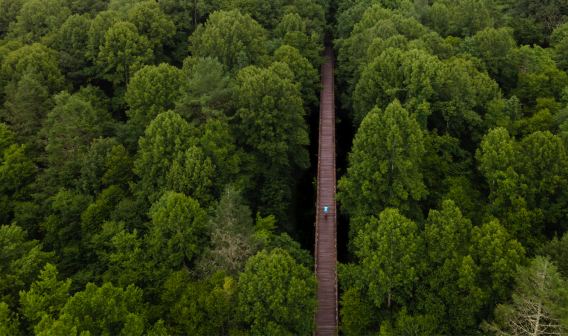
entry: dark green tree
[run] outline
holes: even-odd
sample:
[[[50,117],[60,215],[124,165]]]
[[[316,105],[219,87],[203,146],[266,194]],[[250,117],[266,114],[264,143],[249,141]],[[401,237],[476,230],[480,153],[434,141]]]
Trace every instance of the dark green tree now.
[[[104,42],[100,48],[96,61],[102,70],[102,76],[117,86],[129,83],[131,77],[134,73],[153,60],[153,52],[151,44],[147,38],[139,33],[135,25],[129,22],[125,22],[121,21],[116,23],[105,32]]]
[[[204,25],[197,28],[190,38],[190,50],[193,56],[202,57],[211,57],[215,58],[230,70],[239,69],[249,65],[258,63],[267,52],[267,33],[258,23],[247,14],[242,14],[237,10],[230,11],[218,11],[211,14]]]
[[[55,107],[49,113],[43,128],[46,138],[45,150],[47,155],[46,160],[48,167],[46,171],[47,185],[55,188],[63,186],[70,186],[80,174],[82,158],[88,150],[92,140],[108,134],[111,123],[111,117],[107,111],[94,106],[79,94],[71,95],[67,91],[55,96]]]
[[[24,2],[18,13],[16,20],[10,27],[10,34],[26,43],[43,41],[44,42],[50,43],[57,30],[65,21],[71,12],[67,5],[65,0],[29,0]]]
[[[299,264],[286,252],[280,249],[276,249],[270,252],[262,251],[250,258],[245,267],[245,271],[240,274],[238,284],[238,311],[243,321],[249,325],[251,334],[255,335],[278,334],[311,334],[314,329],[314,321],[311,317],[315,314],[316,303],[315,298],[316,282],[311,270],[304,266]]]
[[[180,97],[183,80],[182,73],[178,68],[163,63],[157,66],[148,65],[136,72],[128,84],[125,96],[125,100],[129,108],[127,114],[129,118],[127,126],[127,130],[128,142],[134,144],[137,142],[139,137],[143,135],[144,131],[150,122],[160,113],[173,109],[178,98]]]
[[[249,186],[250,190],[254,190],[256,204],[266,214],[275,214],[280,219],[286,219],[286,209],[291,197],[290,179],[295,169],[306,169],[309,165],[308,154],[306,147],[309,143],[304,111],[299,87],[293,82],[293,74],[287,65],[280,63],[275,63],[269,68],[248,67],[240,71],[237,77],[237,105],[238,109],[235,117],[238,143],[249,150],[253,157],[253,184]]]
[[[142,198],[150,200],[150,202],[156,201],[167,184],[167,176],[175,160],[181,160],[186,150],[190,147],[193,142],[193,128],[182,118],[174,112],[169,111],[160,114],[152,121],[146,129],[145,134],[139,141],[139,150],[134,165],[134,173],[140,177],[140,181],[137,187],[137,191]]]
[[[233,108],[233,82],[227,72],[225,67],[217,59],[209,57],[203,58],[189,57],[184,62],[183,70],[184,80],[182,87],[182,94],[176,105],[176,111],[185,118],[189,120],[201,123],[221,112],[229,113]]]
[[[42,251],[42,244],[36,240],[28,240],[25,231],[17,225],[2,225],[0,228],[0,250],[2,258],[0,265],[0,269],[2,276],[0,279],[0,301],[8,304],[9,307],[15,308],[18,301],[17,295],[19,291],[27,288],[36,278],[43,266],[53,258],[53,254]]]
[[[35,281],[27,291],[19,291],[21,310],[23,315],[31,326],[35,326],[43,319],[52,319],[57,318],[59,313],[69,298],[71,280],[67,279],[63,281],[58,280],[58,272],[56,267],[51,264],[46,264],[39,275],[39,279]]]
[[[89,334],[143,335],[145,328],[145,309],[142,299],[142,290],[134,286],[129,286],[125,289],[115,287],[110,283],[106,283],[99,287],[89,282],[84,290],[75,294],[66,302],[57,319],[45,319],[35,327],[36,335],[68,334],[66,335]]]
[[[412,203],[421,199],[426,195],[426,191],[421,170],[422,157],[425,151],[422,131],[416,120],[402,107],[398,101],[394,101],[384,112],[375,107],[365,118],[354,139],[353,148],[349,156],[349,165],[346,176],[342,177],[338,184],[339,192],[338,197],[343,208],[354,218],[358,216],[367,216],[379,213],[386,207],[396,207],[407,211],[411,209]],[[352,225],[351,232],[356,233],[358,228]]]
[[[171,19],[163,13],[159,3],[154,0],[138,2],[128,11],[128,21],[132,23],[136,26],[138,33],[146,37],[152,45],[152,49],[157,60],[164,60],[165,56],[164,54],[165,48],[171,46],[176,31],[176,27]]]
[[[362,280],[365,284],[367,294],[375,306],[389,311],[396,306],[403,305],[411,301],[413,289],[418,278],[422,262],[420,256],[422,249],[422,241],[417,224],[401,215],[397,210],[387,209],[380,213],[379,218],[370,217],[354,238],[353,243],[353,250],[360,263]]]
[[[197,201],[190,197],[182,194],[167,191],[157,202],[152,205],[150,212],[151,221],[148,225],[149,230],[146,238],[147,252],[155,262],[155,267],[173,271],[180,270],[182,266],[189,267],[194,258],[199,254],[206,237],[207,229],[207,220],[206,213]]]

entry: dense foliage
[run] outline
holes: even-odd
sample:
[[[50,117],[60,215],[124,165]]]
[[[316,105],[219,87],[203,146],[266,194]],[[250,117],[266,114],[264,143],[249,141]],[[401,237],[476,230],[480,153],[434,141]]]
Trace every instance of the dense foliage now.
[[[565,277],[568,221],[568,174],[566,125],[568,81],[566,70],[567,10],[565,1],[512,0],[508,1],[464,0],[452,1],[372,1],[344,0],[338,2],[334,43],[338,53],[338,82],[345,119],[353,121],[354,137],[345,173],[339,182],[338,200],[349,219],[349,259],[340,267],[341,329],[345,335],[479,335],[562,335],[568,332],[568,288]]]
[[[347,253],[339,266],[340,328],[343,335],[560,335],[568,333],[568,11],[566,0],[193,0],[0,0],[0,335],[311,335],[314,329],[316,281],[310,247],[312,223],[300,220],[297,207],[312,208],[313,201],[299,205],[310,182],[310,146],[318,110],[319,70],[324,43],[332,44],[337,53],[336,75],[341,131],[352,130],[353,139],[344,167],[339,167],[338,199],[348,224]]]
[[[325,30],[327,4],[322,0],[264,1],[248,0],[190,1],[167,0],[0,0],[0,335],[149,335],[312,334],[315,305],[315,281],[312,258],[293,238],[304,229],[293,218],[299,177],[310,167],[308,118],[317,109],[318,71]]]

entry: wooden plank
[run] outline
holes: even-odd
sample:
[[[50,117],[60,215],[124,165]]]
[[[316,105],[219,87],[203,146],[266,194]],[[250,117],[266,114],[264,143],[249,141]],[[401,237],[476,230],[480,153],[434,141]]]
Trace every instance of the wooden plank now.
[[[322,80],[322,90],[320,100],[320,109],[317,196],[316,207],[317,207],[315,224],[316,228],[315,247],[315,270],[318,283],[317,292],[317,298],[318,306],[315,317],[316,327],[316,335],[337,335],[338,331],[337,284],[337,254],[336,241],[337,227],[335,194],[336,186],[335,122],[334,73],[334,58],[332,49],[328,47],[325,53],[325,62],[322,66],[321,72]],[[329,206],[329,212],[326,217],[322,211],[324,206]]]

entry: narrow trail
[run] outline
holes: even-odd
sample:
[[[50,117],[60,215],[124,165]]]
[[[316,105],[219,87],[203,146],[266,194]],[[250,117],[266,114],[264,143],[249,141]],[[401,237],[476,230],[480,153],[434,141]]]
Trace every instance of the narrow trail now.
[[[319,140],[316,213],[315,244],[315,270],[318,283],[317,292],[317,302],[318,306],[315,319],[316,325],[316,335],[338,335],[338,315],[337,300],[338,296],[336,267],[337,261],[337,245],[336,241],[337,229],[336,206],[335,196],[336,190],[336,162],[335,139],[335,108],[334,85],[334,57],[332,48],[327,47],[325,53],[325,60],[321,70],[322,86],[320,108]],[[326,216],[323,212],[324,205],[330,208]]]

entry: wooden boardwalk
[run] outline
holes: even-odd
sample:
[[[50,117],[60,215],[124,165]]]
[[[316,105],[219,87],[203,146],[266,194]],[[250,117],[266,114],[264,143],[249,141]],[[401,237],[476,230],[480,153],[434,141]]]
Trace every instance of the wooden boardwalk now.
[[[336,269],[337,259],[336,234],[337,230],[335,192],[336,194],[336,163],[335,140],[335,109],[334,86],[334,58],[332,49],[328,47],[325,53],[325,61],[321,69],[322,85],[320,107],[319,140],[316,214],[315,241],[315,270],[318,283],[317,292],[317,300],[318,306],[315,319],[316,327],[316,335],[337,335],[338,331],[337,292],[337,273]],[[323,210],[324,205],[329,207],[329,214],[324,217]]]

